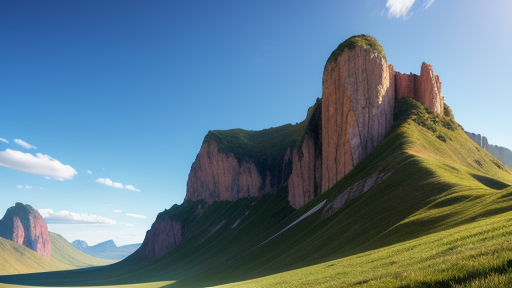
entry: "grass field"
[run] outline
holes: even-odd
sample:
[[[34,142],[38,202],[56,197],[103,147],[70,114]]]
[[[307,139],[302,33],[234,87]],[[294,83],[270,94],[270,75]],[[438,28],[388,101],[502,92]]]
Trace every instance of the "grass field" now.
[[[230,287],[483,287],[502,287],[510,275],[512,261],[512,172],[487,152],[476,145],[450,117],[437,116],[412,102],[405,104],[405,114],[397,115],[394,129],[379,146],[351,172],[333,187],[300,209],[295,211],[288,203],[286,186],[274,194],[231,202],[218,202],[206,207],[193,202],[186,202],[171,209],[168,214],[186,221],[187,239],[161,258],[151,261],[131,257],[113,265],[95,269],[55,272],[32,275],[0,277],[0,282],[45,286],[95,286],[141,284],[157,287],[163,283],[170,287],[207,287],[219,285]],[[389,177],[362,195],[347,202],[338,212],[327,218],[322,218],[322,209],[262,245],[258,246],[323,201],[331,202],[353,184],[377,172],[391,172]]]
[[[45,259],[34,251],[26,247],[0,237],[0,275],[41,272],[59,270],[73,269],[94,266],[111,264],[111,261],[96,258],[85,254],[76,249],[60,235],[50,232],[51,250],[51,259]]]

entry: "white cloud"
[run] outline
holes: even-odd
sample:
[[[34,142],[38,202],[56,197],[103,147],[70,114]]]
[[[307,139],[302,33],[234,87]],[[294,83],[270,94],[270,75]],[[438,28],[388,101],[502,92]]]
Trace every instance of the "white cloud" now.
[[[126,185],[125,188],[129,190],[136,191],[134,192],[138,192],[142,191],[140,189],[136,189],[134,186],[130,185]]]
[[[6,139],[2,138],[0,138],[0,141],[7,143],[9,143]]]
[[[139,218],[145,218],[143,219],[147,218],[146,216],[137,214],[126,213],[127,216]]]
[[[124,187],[121,183],[115,182],[108,178],[99,178],[95,180],[95,182],[109,186],[117,188],[124,188]]]
[[[20,139],[15,139],[14,142],[19,145],[27,149],[35,149],[38,147],[29,144],[29,143],[26,142]]]
[[[22,189],[23,187],[23,185],[17,185],[17,187],[18,189]]]
[[[425,10],[426,10],[432,5],[435,0],[428,0],[424,3],[423,8]]]
[[[48,224],[116,224],[116,221],[108,218],[92,214],[80,213],[76,213],[67,211],[63,211],[57,212],[50,209],[39,209],[38,211]]]
[[[91,170],[87,170],[88,175],[89,174],[92,174],[92,171]]]
[[[70,166],[62,164],[61,162],[47,155],[39,153],[34,156],[29,153],[25,153],[15,150],[7,149],[7,150],[0,152],[0,165],[9,168],[28,173],[48,176],[58,180],[71,179],[78,174],[77,171]]]
[[[386,8],[388,9],[388,17],[391,18],[398,18],[402,17],[403,19],[407,19],[411,16],[409,12],[415,1],[416,0],[388,0],[386,4]]]
[[[25,188],[28,189],[32,189],[33,187],[29,185],[26,185]]]
[[[121,210],[113,210],[113,212],[117,213],[121,213],[123,211]]]
[[[118,182],[113,182],[111,179],[107,178],[99,178],[95,180],[95,182],[109,186],[122,189],[123,188],[125,188],[132,191],[139,192],[142,190],[138,189],[131,185],[127,185],[125,186],[122,184]]]

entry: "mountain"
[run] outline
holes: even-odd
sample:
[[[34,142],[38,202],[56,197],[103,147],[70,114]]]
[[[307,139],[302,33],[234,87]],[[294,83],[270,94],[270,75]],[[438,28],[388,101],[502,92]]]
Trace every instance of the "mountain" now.
[[[33,208],[29,205],[25,205],[21,203],[16,203],[15,206],[8,208],[4,216],[0,221],[0,237],[13,241],[30,249],[36,252],[45,258],[49,260],[51,252],[50,239],[46,223],[38,211]]]
[[[400,74],[387,62],[384,51],[375,39],[364,34],[347,39],[334,50],[325,65],[322,97],[310,108],[303,122],[259,131],[233,130],[208,132],[190,171],[185,201],[160,212],[138,251],[122,261],[106,267],[69,274],[58,272],[49,274],[0,277],[0,282],[52,286],[79,283],[83,285],[115,285],[139,283],[158,286],[164,281],[171,287],[203,287],[219,285],[247,287],[455,287],[474,281],[504,283],[501,287],[510,287],[512,269],[512,172],[471,140],[456,121],[441,92],[441,83],[430,65],[423,63],[420,75]]]
[[[109,240],[92,246],[88,246],[86,242],[82,240],[76,240],[72,242],[73,246],[79,250],[91,256],[103,259],[116,260],[121,260],[125,258],[134,252],[139,248],[141,244],[134,244],[126,245],[118,247],[113,240]]]
[[[8,208],[4,216],[0,221],[0,260],[0,274],[12,274],[36,272],[70,269],[110,264],[111,262],[89,256],[77,250],[61,236],[48,231],[46,223],[37,210],[28,204],[16,203],[15,206]]]
[[[273,193],[282,187],[287,186],[290,205],[298,209],[332,187],[373,151],[389,132],[393,125],[394,104],[397,99],[411,98],[417,100],[436,115],[444,115],[444,98],[441,94],[441,82],[431,66],[423,62],[420,75],[396,73],[393,66],[387,63],[383,48],[374,38],[366,35],[359,35],[347,39],[334,50],[328,60],[324,69],[322,97],[309,109],[305,120],[295,125],[289,125],[258,131],[248,131],[240,129],[208,132],[190,171],[187,186],[186,200],[205,201],[207,205],[217,201],[230,201],[250,197],[260,197],[265,194]],[[156,218],[154,226],[148,233],[140,251],[147,259],[161,256],[191,235],[182,232],[188,230],[181,221],[170,220],[165,216]]]
[[[510,168],[512,168],[512,151],[509,149],[501,146],[493,145],[488,143],[487,137],[477,134],[469,132],[465,133],[476,143],[481,147],[486,150],[499,160],[504,164]]]

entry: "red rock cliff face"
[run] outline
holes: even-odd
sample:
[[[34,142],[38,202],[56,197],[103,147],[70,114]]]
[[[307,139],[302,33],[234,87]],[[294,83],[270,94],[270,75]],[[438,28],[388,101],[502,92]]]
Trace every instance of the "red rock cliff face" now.
[[[147,231],[144,241],[137,253],[146,259],[155,259],[165,254],[180,243],[182,240],[182,230],[180,222],[171,220],[169,218],[159,217],[152,225],[151,229]]]
[[[289,194],[288,195],[290,205],[297,209],[301,207],[316,197],[318,193],[314,193],[321,187],[322,167],[322,159],[317,150],[312,137],[308,135],[304,140],[300,153],[298,147],[294,149],[293,156],[293,168],[292,173],[288,181]]]
[[[25,237],[24,232],[24,230],[21,222],[19,218],[20,217],[14,216],[13,223],[13,232],[12,241],[17,243],[21,245],[23,245],[24,237]]]
[[[206,141],[202,146],[192,166],[187,183],[187,188],[186,199],[197,200],[205,200],[210,203],[217,201],[233,201],[240,198],[249,197],[258,197],[266,192],[271,189],[262,185],[262,177],[260,176],[256,167],[252,162],[243,161],[240,165],[233,154],[224,154],[219,152],[217,144],[212,141]]]
[[[424,62],[423,61],[421,68],[421,72],[419,76],[414,74],[404,74],[397,72],[395,76],[396,94],[397,98],[409,97],[415,99],[431,110],[442,115],[444,112],[444,100],[441,91],[441,83],[438,76],[434,74],[432,66]]]
[[[16,203],[15,207],[10,207],[4,216],[0,221],[0,236],[7,239],[23,245],[35,251],[46,259],[50,259],[51,249],[50,239],[46,223],[37,210],[36,210],[29,205],[24,205],[20,203]]]
[[[322,193],[330,188],[349,172],[381,142],[392,125],[395,94],[393,66],[389,65],[383,57],[371,49],[366,49],[360,46],[345,50],[336,60],[326,65],[323,78],[322,109]]]

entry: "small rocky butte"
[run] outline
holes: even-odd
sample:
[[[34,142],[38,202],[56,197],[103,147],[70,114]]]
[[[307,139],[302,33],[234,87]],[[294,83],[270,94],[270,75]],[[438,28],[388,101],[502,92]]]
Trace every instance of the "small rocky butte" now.
[[[15,206],[8,208],[4,216],[0,221],[0,237],[4,238],[25,246],[41,255],[41,256],[49,260],[51,253],[51,245],[47,225],[39,212],[29,205],[25,205],[21,203],[16,203]]]

